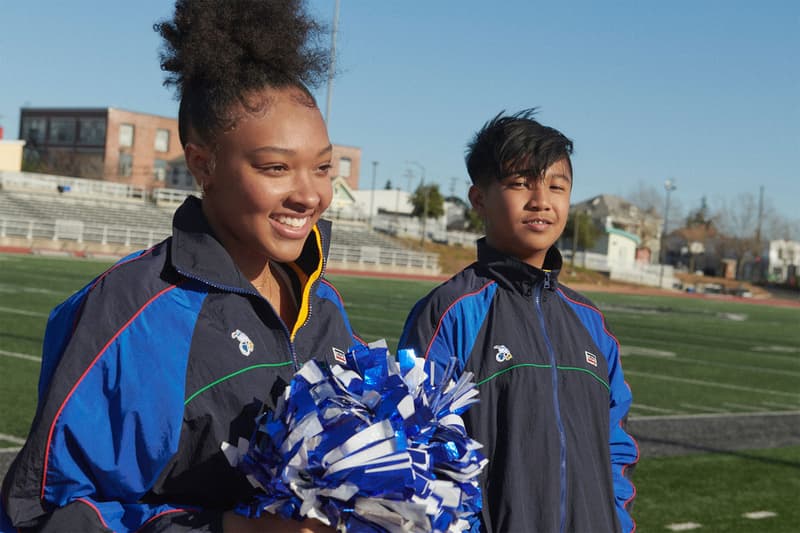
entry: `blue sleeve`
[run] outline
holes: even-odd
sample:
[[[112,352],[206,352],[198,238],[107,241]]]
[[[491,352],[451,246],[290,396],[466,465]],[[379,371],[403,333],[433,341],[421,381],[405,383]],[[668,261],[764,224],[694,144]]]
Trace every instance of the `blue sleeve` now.
[[[3,484],[2,506],[15,527],[32,527],[44,531],[128,531],[156,529],[206,529],[221,524],[221,514],[176,504],[148,504],[141,501],[176,454],[182,429],[185,374],[192,334],[204,296],[203,292],[179,290],[175,285],[167,285],[152,294],[138,298],[139,302],[127,308],[122,295],[104,294],[102,287],[69,299],[52,314],[47,330],[40,387],[41,396],[30,434]]]
[[[628,385],[624,380],[623,371],[620,363],[618,345],[614,343],[612,352],[609,357],[610,407],[610,438],[609,442],[616,508],[623,532],[627,533],[635,531],[635,524],[630,513],[636,493],[631,477],[639,456],[637,444],[631,435],[626,432],[627,417],[632,400],[632,396]]]
[[[433,361],[439,370],[443,370],[453,356],[457,358],[456,376],[463,373],[475,343],[478,333],[484,322],[496,290],[495,283],[488,283],[479,289],[453,298],[442,298],[436,289],[430,294],[418,302],[407,317],[399,343],[399,349],[413,349],[417,356]]]

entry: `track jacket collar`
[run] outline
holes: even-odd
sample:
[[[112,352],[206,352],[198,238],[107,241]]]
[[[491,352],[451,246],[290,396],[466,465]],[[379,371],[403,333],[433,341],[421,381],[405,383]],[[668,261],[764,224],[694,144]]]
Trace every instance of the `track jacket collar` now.
[[[525,295],[529,295],[534,287],[539,284],[544,284],[546,289],[555,290],[558,284],[557,277],[562,265],[562,256],[556,247],[552,246],[547,252],[542,270],[499,251],[490,246],[484,237],[477,241],[477,255],[479,263],[490,270],[493,276],[499,283],[515,290]]]
[[[202,211],[201,200],[193,196],[188,196],[184,202],[177,210],[173,219],[173,236],[171,246],[171,259],[173,265],[182,275],[196,279],[218,288],[240,292],[253,292],[254,290],[248,279],[243,275],[231,257],[214,235],[210,226]],[[300,257],[289,266],[298,276],[304,286],[308,280],[315,281],[324,273],[325,260],[329,248],[331,225],[329,221],[320,219],[307,239]]]

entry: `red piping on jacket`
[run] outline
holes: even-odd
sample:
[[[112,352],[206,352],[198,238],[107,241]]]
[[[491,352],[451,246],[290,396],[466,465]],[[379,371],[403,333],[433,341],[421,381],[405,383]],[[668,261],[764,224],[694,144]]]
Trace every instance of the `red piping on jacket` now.
[[[45,490],[46,486],[50,447],[56,423],[67,403],[85,377],[108,348],[116,339],[144,310],[148,306],[154,301],[164,294],[174,289],[178,285],[170,285],[156,294],[151,298],[117,331],[92,360],[89,365],[68,393],[55,415],[48,434],[43,465],[42,484],[40,498],[44,499]]]
[[[463,299],[478,294],[490,286],[496,283],[495,281],[489,281],[484,286],[477,290],[463,295],[456,299],[445,311],[441,316],[437,324],[437,326],[426,350],[424,355],[424,359],[427,360],[429,353],[441,327],[443,320],[454,306]]]

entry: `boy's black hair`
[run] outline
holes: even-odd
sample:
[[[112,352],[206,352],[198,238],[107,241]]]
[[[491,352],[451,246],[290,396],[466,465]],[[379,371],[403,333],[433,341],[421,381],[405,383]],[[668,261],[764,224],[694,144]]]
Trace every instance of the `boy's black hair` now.
[[[213,142],[217,134],[233,127],[238,117],[232,113],[233,105],[238,103],[251,113],[260,109],[267,103],[247,97],[266,87],[281,88],[295,86],[307,97],[309,105],[316,105],[307,85],[315,86],[323,79],[329,64],[328,50],[319,45],[324,29],[304,11],[303,0],[176,0],[174,18],[158,22],[153,28],[164,39],[160,53],[161,68],[168,73],[163,85],[175,86],[180,100],[179,131],[181,142],[185,147],[191,131],[204,142]]]
[[[532,118],[536,114],[537,108],[529,108],[512,115],[506,115],[504,110],[487,122],[474,136],[467,146],[466,161],[467,170],[473,184],[483,188],[495,181],[516,173],[534,177],[540,177],[550,165],[565,158],[571,167],[570,157],[573,151],[573,142],[557,130],[543,125]]]

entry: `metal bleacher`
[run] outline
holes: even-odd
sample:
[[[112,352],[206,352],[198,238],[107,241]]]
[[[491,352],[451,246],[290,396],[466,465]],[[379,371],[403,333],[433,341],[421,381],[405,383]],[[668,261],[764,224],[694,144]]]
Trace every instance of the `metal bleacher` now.
[[[171,201],[163,202],[164,194],[150,198],[134,188],[122,185],[99,182],[99,186],[77,178],[69,178],[66,187],[62,184],[66,178],[0,172],[0,242],[7,242],[11,239],[31,245],[35,242],[50,246],[72,242],[72,250],[98,245],[109,253],[123,253],[152,245],[171,234],[172,215],[185,194],[173,194]],[[439,271],[437,255],[407,250],[402,244],[361,224],[336,220],[333,226],[329,262],[343,268],[396,271],[413,271],[436,275]]]

